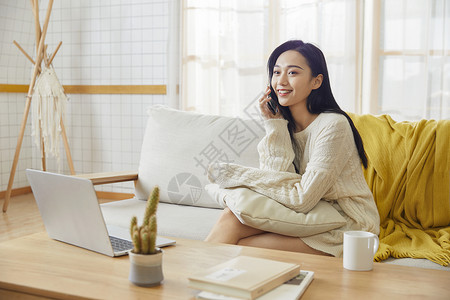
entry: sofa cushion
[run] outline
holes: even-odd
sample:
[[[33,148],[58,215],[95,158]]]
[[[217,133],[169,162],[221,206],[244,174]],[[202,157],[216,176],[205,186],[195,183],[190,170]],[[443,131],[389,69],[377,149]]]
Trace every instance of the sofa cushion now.
[[[143,142],[135,192],[137,199],[146,200],[152,188],[157,184],[160,189],[160,202],[216,208],[220,207],[204,190],[204,186],[209,183],[207,176],[207,169],[210,163],[221,161],[255,167],[259,167],[259,156],[257,150],[257,144],[265,133],[261,124],[254,120],[244,120],[236,118],[200,114],[192,112],[181,111],[158,105],[148,108],[148,120]]]
[[[209,184],[206,188],[219,205],[228,207],[242,223],[255,228],[280,234],[290,236],[304,237],[317,234],[341,227],[346,224],[345,218],[327,201],[321,200],[312,210],[307,213],[299,213],[281,204],[274,200],[249,189],[245,188],[221,189],[217,184]]]
[[[443,266],[433,262],[427,259],[405,258],[396,258],[390,257],[387,259],[382,261],[382,263],[405,266],[410,267],[414,267],[428,269],[433,269],[446,271],[450,271],[450,266]]]
[[[204,240],[207,236],[222,212],[222,209],[187,206],[183,205],[177,205],[166,203],[159,203],[157,211],[158,233],[160,235],[174,238],[178,237],[199,240]],[[122,228],[128,233],[131,219],[135,215],[138,219],[138,223],[141,224],[145,213],[146,201],[142,201],[137,199],[128,199],[101,204],[101,208],[105,221],[108,226],[112,225]]]

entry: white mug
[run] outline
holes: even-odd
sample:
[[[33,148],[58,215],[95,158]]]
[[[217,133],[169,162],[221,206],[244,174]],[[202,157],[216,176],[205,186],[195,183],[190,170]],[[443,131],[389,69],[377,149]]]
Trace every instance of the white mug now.
[[[364,231],[349,231],[344,233],[343,254],[343,266],[345,269],[359,271],[367,271],[372,270],[373,266],[373,258],[379,246],[379,241],[378,236],[372,233]]]

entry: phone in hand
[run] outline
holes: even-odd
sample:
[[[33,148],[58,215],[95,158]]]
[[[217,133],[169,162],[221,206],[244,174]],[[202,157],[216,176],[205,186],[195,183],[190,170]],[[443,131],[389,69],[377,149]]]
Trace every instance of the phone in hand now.
[[[270,99],[267,103],[268,108],[272,113],[274,116],[279,111],[278,106],[275,100],[274,99],[274,92],[272,88],[271,87],[271,91],[269,95]]]
[[[275,116],[278,111],[278,109],[277,104],[276,104],[274,99],[270,99],[267,103],[267,104],[268,109],[272,112],[273,116],[274,114]]]

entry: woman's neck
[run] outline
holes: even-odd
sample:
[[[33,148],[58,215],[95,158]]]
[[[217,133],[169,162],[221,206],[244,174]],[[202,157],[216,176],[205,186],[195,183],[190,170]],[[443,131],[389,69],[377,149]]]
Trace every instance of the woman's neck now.
[[[289,107],[296,126],[296,130],[294,131],[298,132],[302,131],[305,129],[317,118],[318,114],[313,114],[308,111],[306,107],[306,105],[302,106],[299,106]]]

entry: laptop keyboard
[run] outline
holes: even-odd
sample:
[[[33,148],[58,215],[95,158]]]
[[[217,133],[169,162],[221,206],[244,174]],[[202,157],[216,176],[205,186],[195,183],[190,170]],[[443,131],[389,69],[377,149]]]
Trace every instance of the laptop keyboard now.
[[[111,243],[114,251],[117,252],[129,250],[133,249],[133,245],[131,241],[126,240],[111,236],[110,237]]]

